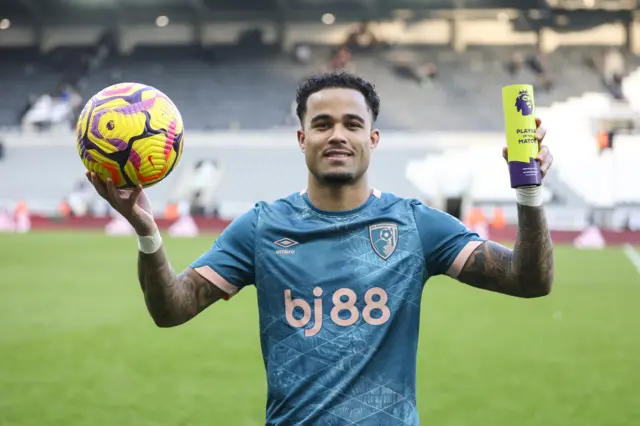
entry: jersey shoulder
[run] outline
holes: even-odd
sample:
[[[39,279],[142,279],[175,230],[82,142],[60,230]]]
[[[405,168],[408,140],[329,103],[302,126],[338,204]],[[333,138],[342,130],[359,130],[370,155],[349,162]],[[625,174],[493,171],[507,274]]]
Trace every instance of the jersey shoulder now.
[[[378,192],[380,200],[386,204],[390,204],[402,203],[411,204],[415,202],[419,203],[420,201],[414,198],[401,197],[391,192]]]
[[[304,208],[305,204],[301,192],[295,192],[271,202],[263,201],[256,203],[256,208],[265,213],[288,216]]]
[[[272,201],[257,201],[252,209],[255,216],[256,222],[256,229],[262,229],[266,226],[272,225],[289,226],[298,221],[304,214],[308,210],[300,192],[296,192]]]
[[[418,199],[414,198],[401,197],[393,193],[389,192],[379,192],[380,203],[378,203],[378,207],[384,209],[392,208],[411,209],[421,206],[428,207]]]
[[[382,208],[390,208],[394,210],[402,210],[411,212],[419,232],[423,233],[425,232],[430,233],[434,231],[456,233],[463,231],[470,232],[469,228],[459,219],[444,211],[429,205],[416,198],[408,198],[400,197],[392,193],[382,193],[381,200],[384,202],[380,204]]]

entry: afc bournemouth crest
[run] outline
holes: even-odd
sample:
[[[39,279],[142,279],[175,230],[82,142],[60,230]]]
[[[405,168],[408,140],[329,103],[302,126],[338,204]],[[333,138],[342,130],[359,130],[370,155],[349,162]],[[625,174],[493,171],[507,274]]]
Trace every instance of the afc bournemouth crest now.
[[[383,259],[386,260],[395,252],[398,240],[398,228],[396,224],[390,223],[382,223],[384,224],[369,225],[369,235],[371,244],[375,253]]]

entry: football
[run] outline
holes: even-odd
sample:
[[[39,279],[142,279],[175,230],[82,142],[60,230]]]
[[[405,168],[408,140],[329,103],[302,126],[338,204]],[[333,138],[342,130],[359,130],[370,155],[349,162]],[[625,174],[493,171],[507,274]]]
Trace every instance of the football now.
[[[149,187],[163,180],[174,170],[180,159],[183,147],[184,131],[183,122],[179,111],[169,97],[156,88],[138,83],[120,83],[108,87],[95,94],[86,104],[81,112],[76,126],[77,150],[83,163],[88,170],[96,173],[104,182],[110,177],[118,189],[135,188],[139,183],[144,187]]]

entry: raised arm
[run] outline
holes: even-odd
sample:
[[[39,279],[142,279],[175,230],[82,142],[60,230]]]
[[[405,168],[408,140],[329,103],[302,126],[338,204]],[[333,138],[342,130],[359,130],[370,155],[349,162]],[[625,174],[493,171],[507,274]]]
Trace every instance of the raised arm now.
[[[478,288],[518,297],[529,298],[545,296],[551,292],[554,273],[553,247],[542,207],[527,206],[518,204],[518,229],[516,241],[513,250],[492,241],[483,242],[476,246],[468,257],[461,270],[457,275],[457,279],[462,282]]]
[[[176,276],[167,257],[164,246],[155,252],[147,255],[139,250],[138,259],[138,277],[144,296],[147,308],[156,325],[160,327],[173,327],[187,322],[215,302],[226,297],[226,293],[203,277],[192,268],[188,268]]]
[[[98,178],[96,174],[87,172],[86,176],[98,193],[103,198],[132,225],[138,236],[138,276],[148,310],[155,323],[160,327],[172,327],[188,321],[217,300],[227,297],[228,293],[220,289],[218,282],[228,286],[227,282],[218,275],[209,280],[190,267],[180,274],[176,275],[169,261],[152,214],[150,203],[140,186],[132,190],[117,190],[110,179],[104,182]],[[224,253],[213,257],[224,258]]]
[[[491,240],[475,246],[467,245],[473,251],[461,251],[453,265],[459,265],[460,272],[451,271],[450,275],[455,276],[459,281],[478,288],[524,298],[541,297],[550,293],[554,275],[553,247],[542,203],[541,187],[516,189],[517,200],[518,226],[516,242],[513,251]],[[540,145],[538,159],[541,165],[541,173],[544,178],[553,161],[553,157],[546,146]],[[540,126],[540,120],[537,120],[538,130],[536,137],[541,144],[545,134],[544,128]],[[507,159],[506,147],[503,151],[503,158]]]
[[[152,233],[153,236],[139,238],[138,276],[149,312],[159,327],[170,327],[184,323],[197,315],[208,306],[220,299],[228,300],[240,291],[242,287],[254,283],[254,252],[255,226],[257,218],[256,210],[251,210],[233,221],[215,241],[211,249],[198,258],[184,271],[176,277],[157,233]]]

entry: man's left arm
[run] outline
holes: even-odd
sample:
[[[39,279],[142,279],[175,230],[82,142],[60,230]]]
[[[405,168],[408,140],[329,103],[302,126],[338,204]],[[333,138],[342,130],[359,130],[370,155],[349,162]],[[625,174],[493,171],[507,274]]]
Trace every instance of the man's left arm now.
[[[467,258],[459,272],[451,271],[451,275],[460,281],[474,287],[518,297],[529,298],[545,296],[550,293],[554,276],[553,257],[553,248],[545,217],[543,208],[518,204],[518,228],[516,241],[513,250],[492,241],[488,241],[478,244],[470,254],[466,254]],[[465,256],[464,249],[459,256]]]
[[[517,193],[518,228],[516,240],[513,250],[492,241],[479,242],[470,242],[459,254],[447,274],[462,282],[478,288],[524,298],[541,297],[550,293],[554,275],[553,247],[542,203],[541,187],[535,188],[518,188]],[[540,145],[538,159],[541,165],[543,179],[552,163],[553,158],[548,148],[544,145]],[[538,129],[537,138],[540,144],[544,138],[545,132],[537,119]],[[503,157],[507,159],[506,147],[503,151]]]

